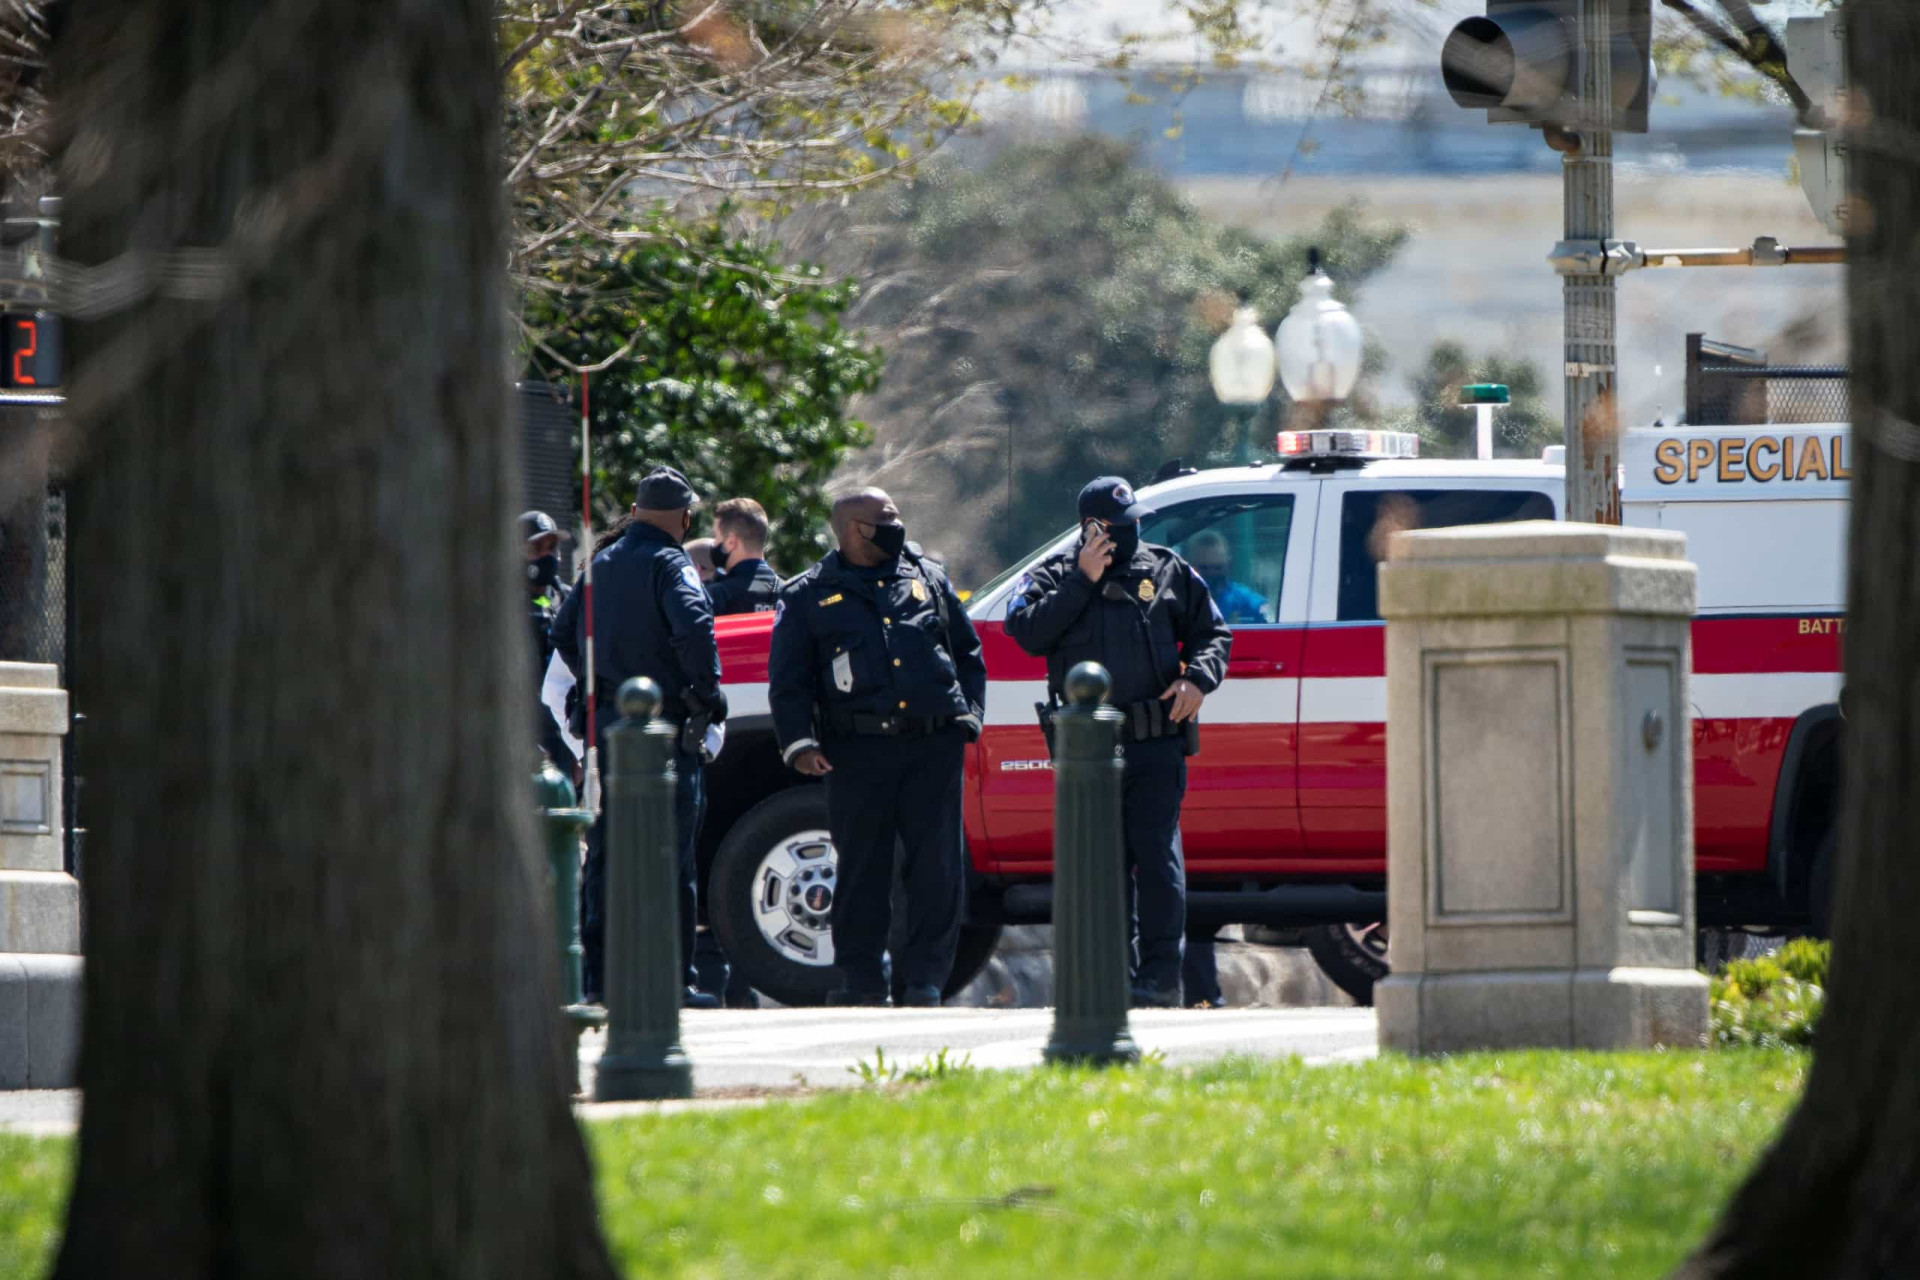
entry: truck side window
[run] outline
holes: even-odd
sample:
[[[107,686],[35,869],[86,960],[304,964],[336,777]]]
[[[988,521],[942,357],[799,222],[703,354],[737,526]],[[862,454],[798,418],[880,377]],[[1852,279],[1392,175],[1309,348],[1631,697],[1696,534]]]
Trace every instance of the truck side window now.
[[[1338,615],[1340,621],[1377,621],[1377,566],[1385,557],[1390,536],[1399,531],[1554,518],[1549,495],[1533,490],[1351,490],[1342,497]]]
[[[1142,521],[1142,540],[1173,548],[1206,580],[1215,602],[1230,625],[1255,625],[1277,621],[1295,497],[1286,494],[1198,499],[1165,508]]]

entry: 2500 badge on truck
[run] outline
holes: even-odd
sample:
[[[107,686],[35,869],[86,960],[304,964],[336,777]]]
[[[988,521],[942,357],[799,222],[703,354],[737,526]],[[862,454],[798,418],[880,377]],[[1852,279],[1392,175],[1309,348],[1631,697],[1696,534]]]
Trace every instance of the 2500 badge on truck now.
[[[1376,568],[1394,531],[1558,517],[1564,483],[1553,449],[1542,462],[1415,460],[1410,438],[1379,432],[1285,433],[1280,465],[1180,473],[1138,491],[1155,510],[1142,535],[1210,568],[1235,634],[1228,680],[1203,706],[1201,753],[1192,759],[1182,823],[1192,919],[1303,927],[1321,965],[1360,1000],[1384,971],[1386,757],[1384,628],[1376,609]],[[1699,573],[1700,612],[1693,628],[1695,854],[1700,924],[1727,928],[1824,929],[1841,761],[1840,684],[1849,434],[1845,426],[1630,431],[1622,491],[1627,523],[1682,530]],[[721,619],[717,632],[733,715],[727,748],[712,770],[702,852],[709,920],[744,977],[782,1003],[817,1003],[833,984],[829,924],[835,861],[820,790],[780,765],[765,710],[769,615]],[[1002,925],[1050,917],[1053,779],[1032,707],[1045,699],[1044,664],[1020,651],[1003,629],[1008,600],[1021,571],[1074,539],[1077,529],[1052,540],[973,593],[968,610],[981,634],[990,678],[985,731],[965,759],[965,830],[971,864],[969,920],[949,992],[968,983],[987,961]]]

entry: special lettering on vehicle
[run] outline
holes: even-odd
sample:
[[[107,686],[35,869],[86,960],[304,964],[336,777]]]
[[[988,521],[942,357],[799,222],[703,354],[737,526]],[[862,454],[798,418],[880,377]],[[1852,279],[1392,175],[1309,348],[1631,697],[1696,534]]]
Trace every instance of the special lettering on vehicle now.
[[[1850,451],[1847,434],[1769,435],[1659,440],[1654,449],[1654,480],[1663,485],[1700,482],[1703,478],[1725,484],[1850,480]]]

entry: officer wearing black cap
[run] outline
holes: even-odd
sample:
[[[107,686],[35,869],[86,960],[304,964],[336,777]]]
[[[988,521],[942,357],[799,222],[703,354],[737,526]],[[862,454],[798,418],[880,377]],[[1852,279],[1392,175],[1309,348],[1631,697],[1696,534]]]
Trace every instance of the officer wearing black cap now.
[[[570,539],[546,512],[531,510],[519,515],[518,526],[524,551],[530,622],[535,660],[534,673],[536,690],[544,681],[554,650],[552,632],[554,621],[570,592],[561,579],[559,547]],[[577,763],[550,708],[536,699],[536,742],[562,771],[570,774]]]
[[[831,518],[840,548],[784,586],[771,641],[769,701],[784,761],[806,776],[825,778],[828,821],[839,859],[829,919],[840,986],[828,999],[835,1004],[885,1005],[891,996],[885,963],[896,843],[904,848],[905,942],[893,958],[903,1005],[938,1006],[953,963],[963,908],[962,771],[965,748],[981,731],[987,677],[978,636],[944,573],[909,548],[897,509],[885,493],[870,488],[836,500]]]
[[[1231,635],[1201,577],[1172,550],[1139,541],[1139,519],[1152,513],[1120,477],[1103,477],[1088,484],[1079,494],[1080,545],[1043,561],[1017,583],[1008,607],[1007,632],[1025,651],[1047,659],[1050,704],[1042,709],[1043,725],[1062,700],[1066,673],[1079,661],[1099,661],[1113,676],[1109,703],[1123,712],[1123,821],[1127,863],[1132,872],[1136,946],[1132,993],[1135,1004],[1176,1007],[1181,1001],[1182,942],[1185,925],[1185,878],[1178,820],[1186,783],[1186,756],[1198,750],[1197,714],[1203,701],[1225,678]]]
[[[594,604],[595,728],[604,757],[607,728],[620,717],[613,701],[622,682],[631,677],[650,677],[664,693],[661,715],[683,727],[676,759],[678,782],[675,813],[679,845],[680,950],[689,1007],[717,1008],[716,998],[696,991],[693,961],[696,920],[696,840],[704,806],[702,744],[707,726],[725,721],[726,710],[711,609],[700,577],[680,546],[692,526],[691,510],[698,499],[683,475],[669,467],[657,467],[641,481],[626,532],[594,555],[592,565]],[[603,822],[590,829],[582,887],[582,939],[585,949],[584,984],[590,1000],[600,996],[604,944],[604,897]],[[555,645],[577,677],[584,679],[585,621],[578,592],[568,599],[555,623]]]

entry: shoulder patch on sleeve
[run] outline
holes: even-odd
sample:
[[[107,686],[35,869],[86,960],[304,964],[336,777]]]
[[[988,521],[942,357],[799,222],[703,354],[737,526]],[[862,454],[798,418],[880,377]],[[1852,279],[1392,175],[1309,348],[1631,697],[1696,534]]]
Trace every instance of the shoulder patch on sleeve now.
[[[1023,605],[1027,603],[1026,596],[1033,583],[1032,573],[1025,573],[1017,580],[1007,602],[1006,613],[1009,617]]]
[[[681,575],[684,581],[695,590],[704,590],[704,586],[695,567],[690,563],[685,563],[681,568]]]
[[[785,605],[785,599],[781,598],[776,604],[773,610],[776,626],[784,615]]]

